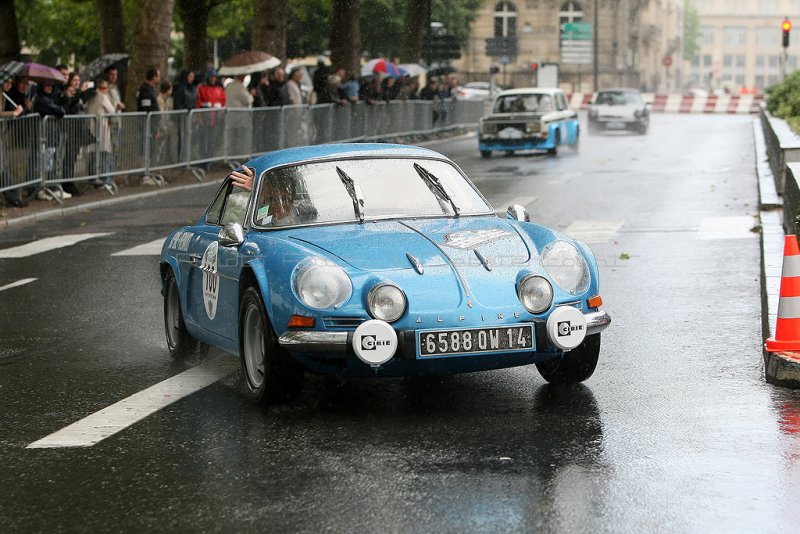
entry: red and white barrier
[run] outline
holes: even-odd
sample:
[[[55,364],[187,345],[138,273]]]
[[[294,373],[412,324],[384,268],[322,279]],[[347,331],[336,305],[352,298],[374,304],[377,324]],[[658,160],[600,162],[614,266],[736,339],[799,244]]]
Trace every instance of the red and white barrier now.
[[[761,95],[702,95],[698,96],[675,94],[663,94],[643,93],[642,97],[645,102],[650,103],[653,112],[664,113],[697,113],[720,114],[743,114],[758,113],[760,104],[765,98]],[[573,93],[567,97],[572,108],[584,110],[588,109],[592,97],[592,93]]]

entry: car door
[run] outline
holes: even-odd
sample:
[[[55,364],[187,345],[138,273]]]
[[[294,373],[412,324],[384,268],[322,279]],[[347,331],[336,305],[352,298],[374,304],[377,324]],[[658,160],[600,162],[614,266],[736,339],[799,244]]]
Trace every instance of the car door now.
[[[562,143],[571,145],[576,143],[578,134],[578,122],[577,113],[568,106],[564,93],[556,93],[555,98],[556,104],[556,108],[559,114],[560,120],[561,135]]]
[[[219,234],[225,224],[234,222],[244,226],[250,196],[250,192],[233,186],[228,180],[221,189],[208,211],[198,237],[194,242],[190,255],[192,262],[192,274],[189,278],[189,308],[196,323],[213,333],[231,340],[237,339],[238,314],[238,287],[241,265],[238,246],[222,246],[219,242]]]

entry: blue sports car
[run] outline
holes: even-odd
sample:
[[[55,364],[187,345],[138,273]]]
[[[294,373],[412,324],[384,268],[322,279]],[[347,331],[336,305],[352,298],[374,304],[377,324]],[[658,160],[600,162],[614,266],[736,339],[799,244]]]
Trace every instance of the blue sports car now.
[[[237,187],[230,177],[224,181],[198,222],[170,233],[163,246],[160,261],[167,345],[174,357],[187,356],[206,343],[240,357],[245,394],[254,401],[266,403],[290,399],[300,391],[304,371],[345,375],[394,376],[457,373],[533,364],[549,382],[579,382],[591,377],[598,361],[601,333],[611,320],[601,307],[596,263],[587,245],[530,221],[525,207],[513,205],[503,220],[459,168],[445,156],[424,148],[382,144],[335,144],[275,151],[245,163],[255,172],[252,191]]]

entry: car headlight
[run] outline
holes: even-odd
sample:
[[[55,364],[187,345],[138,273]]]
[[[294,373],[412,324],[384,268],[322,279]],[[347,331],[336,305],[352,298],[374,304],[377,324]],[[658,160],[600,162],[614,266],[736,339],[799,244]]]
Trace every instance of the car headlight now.
[[[541,257],[543,266],[550,276],[561,289],[575,295],[585,292],[588,288],[590,281],[589,268],[583,256],[573,244],[563,241],[555,241],[544,247]]]
[[[375,318],[388,322],[394,322],[402,316],[406,309],[407,302],[404,293],[397,287],[391,284],[378,284],[369,291],[368,298],[368,306],[370,314]]]
[[[352,293],[352,284],[350,279],[343,269],[330,261],[316,258],[302,262],[295,268],[294,288],[297,295],[304,304],[311,308],[320,309],[329,309],[338,307],[349,299]]]
[[[529,312],[536,314],[541,313],[548,309],[552,303],[553,299],[553,289],[551,285],[545,278],[535,275],[528,275],[519,282],[517,289],[517,293],[520,301]]]
[[[487,134],[495,134],[497,131],[497,124],[493,123],[483,123],[481,127],[481,129],[482,133]]]

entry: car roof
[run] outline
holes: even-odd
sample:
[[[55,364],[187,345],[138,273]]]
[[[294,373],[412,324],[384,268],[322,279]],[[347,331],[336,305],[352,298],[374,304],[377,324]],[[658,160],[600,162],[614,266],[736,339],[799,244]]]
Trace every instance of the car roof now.
[[[520,88],[516,89],[512,89],[501,91],[497,96],[499,97],[507,95],[528,94],[532,95],[535,94],[545,94],[550,95],[562,93],[564,92],[560,89],[550,88]]]
[[[614,92],[624,92],[639,93],[641,92],[637,89],[631,88],[608,88],[604,89],[598,90],[598,95],[599,93]]]
[[[417,157],[432,158],[449,161],[446,157],[439,153],[429,149],[408,145],[376,143],[340,143],[290,148],[269,152],[248,162],[247,166],[253,166],[261,170],[278,166],[339,157],[351,158],[368,157]]]

